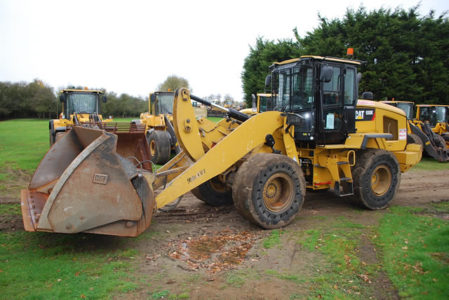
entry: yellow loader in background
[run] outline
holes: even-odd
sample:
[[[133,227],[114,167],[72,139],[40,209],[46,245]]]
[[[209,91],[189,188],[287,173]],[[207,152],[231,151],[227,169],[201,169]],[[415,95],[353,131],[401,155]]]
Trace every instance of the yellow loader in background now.
[[[271,102],[271,99],[272,95],[268,93],[257,93],[257,95],[252,94],[253,101],[252,106],[252,108],[248,108],[242,109],[239,111],[241,112],[248,115],[255,115],[253,114],[264,112],[271,109],[269,106]]]
[[[416,119],[424,123],[428,123],[432,130],[432,131],[441,136],[449,148],[449,105],[433,105],[421,104],[417,106],[416,115]]]
[[[90,123],[109,122],[113,120],[109,119],[104,120],[101,114],[101,102],[106,103],[107,99],[104,91],[100,90],[78,89],[71,88],[69,89],[62,89],[60,96],[60,101],[62,104],[62,112],[60,115],[59,119],[54,119],[49,121],[49,128],[50,146],[54,144],[56,140],[62,136],[71,126],[76,125]]]
[[[179,149],[173,127],[172,123],[173,121],[173,110],[174,92],[170,91],[165,92],[159,91],[150,94],[149,99],[149,112],[141,113],[140,118],[136,123],[140,123],[144,124],[147,138],[150,148],[152,160],[155,164],[165,164],[170,159],[171,153],[178,153]],[[206,117],[207,113],[205,108],[194,104],[196,114],[202,117]]]
[[[338,195],[352,198],[367,209],[381,209],[387,207],[398,191],[401,175],[421,159],[421,145],[407,142],[407,119],[402,110],[382,103],[358,100],[358,61],[314,56],[305,56],[300,58],[274,64],[267,82],[271,82],[274,107],[277,111],[267,111],[250,117],[236,110],[218,107],[227,113],[227,118],[217,123],[196,118],[191,99],[207,105],[214,105],[192,95],[187,89],[178,89],[175,94],[173,110],[173,125],[181,151],[155,173],[144,171],[137,160],[119,155],[115,148],[115,135],[80,127],[73,131],[82,145],[79,152],[66,159],[66,166],[59,166],[60,173],[48,179],[47,170],[59,164],[54,159],[44,158],[36,172],[29,188],[22,193],[22,212],[26,230],[68,233],[86,232],[127,236],[136,236],[149,226],[152,214],[158,209],[174,202],[185,193],[200,189],[200,197],[208,197],[210,191],[221,196],[202,199],[211,204],[232,203],[243,217],[264,228],[278,228],[290,224],[300,211],[303,204],[306,189],[319,190],[330,189]],[[35,206],[27,194],[40,193],[40,204]],[[67,142],[62,139],[53,148],[57,155],[61,155],[56,146],[64,147]]]
[[[408,138],[411,142],[420,143],[423,147],[424,153],[440,162],[449,162],[449,148],[441,134],[444,127],[445,126],[443,122],[439,123],[434,123],[432,129],[432,125],[427,119],[424,123],[422,119],[429,115],[427,108],[431,106],[424,105],[427,109],[419,109],[423,107],[422,105],[417,105],[417,112],[415,118],[415,106],[414,102],[408,101],[401,101],[392,100],[388,101],[380,101],[382,102],[402,109],[406,114],[408,121],[407,132],[408,130]],[[421,112],[421,120],[418,118]]]
[[[174,92],[168,92],[155,92],[150,94],[149,99],[149,111],[141,114],[140,117],[140,123],[144,124],[147,138],[149,144],[152,158],[152,161],[157,164],[165,164],[170,158],[171,151],[176,151],[177,142],[172,123],[173,118],[172,116],[173,110]]]

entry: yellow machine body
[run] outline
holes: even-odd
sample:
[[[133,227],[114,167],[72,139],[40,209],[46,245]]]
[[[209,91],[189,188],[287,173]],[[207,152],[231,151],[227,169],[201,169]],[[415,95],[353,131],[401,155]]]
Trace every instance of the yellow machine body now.
[[[348,103],[356,103],[357,107],[349,107],[351,114],[347,126],[356,126],[338,142],[322,143],[319,133],[297,136],[298,130],[307,125],[308,112],[268,111],[250,116],[225,108],[229,117],[217,123],[196,116],[191,100],[208,102],[191,95],[188,89],[178,89],[174,95],[173,112],[173,129],[180,147],[178,154],[153,174],[140,169],[143,157],[135,159],[130,155],[121,155],[113,134],[99,130],[78,128],[55,145],[54,152],[42,161],[29,187],[22,195],[23,218],[26,230],[72,233],[81,232],[134,236],[139,234],[149,226],[152,212],[174,202],[189,191],[210,205],[233,204],[239,213],[248,220],[264,228],[278,228],[287,225],[295,219],[303,204],[306,188],[315,190],[330,189],[340,196],[352,197],[369,209],[380,209],[386,207],[397,193],[401,174],[420,161],[421,145],[407,142],[407,118],[402,110],[382,103],[361,100],[357,102],[355,61],[318,57],[306,57],[286,62],[294,67],[299,64],[321,69],[321,75],[308,72],[303,73],[308,79],[319,78],[323,84],[331,81],[335,72],[329,69],[329,65],[339,68],[347,68],[345,82],[354,89],[347,89],[352,98],[348,98]],[[59,165],[53,157],[69,151],[55,151],[72,143],[77,150],[65,159],[66,163]],[[324,107],[325,129],[333,129],[340,116]],[[46,194],[36,210],[34,202],[37,192]],[[107,215],[99,210],[96,201],[102,206],[111,204]],[[314,94],[322,104],[326,98],[317,89]],[[312,96],[304,96],[305,104]],[[282,65],[282,71],[289,65]],[[140,161],[137,165],[130,161]]]

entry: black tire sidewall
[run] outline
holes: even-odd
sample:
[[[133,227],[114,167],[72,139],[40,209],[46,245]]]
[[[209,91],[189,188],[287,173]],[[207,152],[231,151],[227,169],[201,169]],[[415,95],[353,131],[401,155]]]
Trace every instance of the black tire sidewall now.
[[[197,197],[198,198],[207,204],[213,206],[218,206],[229,205],[233,204],[232,193],[232,189],[226,188],[225,187],[225,191],[218,191],[212,186],[211,181],[215,179],[213,178],[210,180],[205,182],[197,187],[194,195],[199,194]]]
[[[267,229],[279,228],[287,225],[292,222],[301,209],[304,201],[305,191],[305,181],[301,170],[298,164],[287,156],[277,154],[259,153],[251,156],[242,164],[237,172],[232,189],[233,191],[234,204],[238,212],[244,217],[253,223]],[[263,188],[268,179],[274,174],[280,172],[288,175],[293,183],[294,195],[293,200],[288,208],[278,213],[269,211],[265,206],[263,200]]]
[[[285,162],[281,162],[260,171],[254,179],[252,197],[251,201],[252,203],[250,210],[254,210],[255,214],[254,217],[259,224],[266,228],[284,226],[290,223],[291,221],[297,214],[301,208],[303,203],[303,199],[301,193],[301,186],[300,179],[295,169],[289,164]],[[273,175],[279,173],[283,173],[291,178],[293,185],[293,191],[294,195],[291,204],[282,211],[280,212],[272,212],[264,205],[263,194],[264,187],[268,179]]]
[[[170,137],[168,133],[164,131],[158,130],[154,130],[150,132],[149,131],[147,140],[149,145],[151,146],[151,142],[154,141],[155,143],[155,154],[151,159],[153,163],[158,164],[165,164],[170,158],[171,147],[170,146]]]
[[[355,177],[356,185],[356,193],[364,206],[373,210],[386,208],[396,193],[400,183],[400,172],[398,163],[390,153],[378,152],[368,159],[367,163],[364,167],[364,171],[360,173],[360,177]],[[371,181],[374,170],[381,165],[387,166],[391,173],[391,183],[387,192],[381,196],[377,196],[373,191],[371,185]]]

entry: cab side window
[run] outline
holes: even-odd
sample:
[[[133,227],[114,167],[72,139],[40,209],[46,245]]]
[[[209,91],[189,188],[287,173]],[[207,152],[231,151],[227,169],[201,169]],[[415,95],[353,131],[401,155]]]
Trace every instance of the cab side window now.
[[[351,68],[347,68],[345,71],[344,82],[344,104],[347,105],[354,105],[355,98],[355,88],[356,74],[355,69]]]
[[[340,99],[339,98],[340,91],[341,87],[340,78],[341,71],[339,67],[332,67],[333,69],[333,74],[332,78],[330,82],[326,82],[323,84],[323,88],[324,104],[326,105],[330,105],[339,104]]]

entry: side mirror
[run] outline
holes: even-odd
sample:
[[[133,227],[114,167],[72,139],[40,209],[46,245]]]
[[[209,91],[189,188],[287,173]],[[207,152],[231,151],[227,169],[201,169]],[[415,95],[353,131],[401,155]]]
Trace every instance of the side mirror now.
[[[150,102],[153,103],[156,101],[156,95],[154,94],[150,94]]]
[[[107,102],[107,97],[108,96],[104,95],[102,97],[102,102],[105,103]]]
[[[359,71],[357,74],[357,84],[359,84],[362,78],[362,75]]]
[[[271,80],[272,78],[270,74],[266,76],[265,81],[265,87],[267,87],[271,85]]]
[[[333,76],[333,68],[329,66],[323,66],[321,69],[320,81],[327,83],[331,81]]]
[[[64,101],[65,103],[66,97],[65,93],[62,93],[59,98],[61,100],[59,101],[63,103]]]
[[[252,103],[252,107],[253,109],[255,108],[257,109],[256,97],[255,94],[251,94]]]
[[[373,100],[374,98],[374,96],[372,92],[366,91],[368,92],[363,92],[361,98],[367,100]]]

